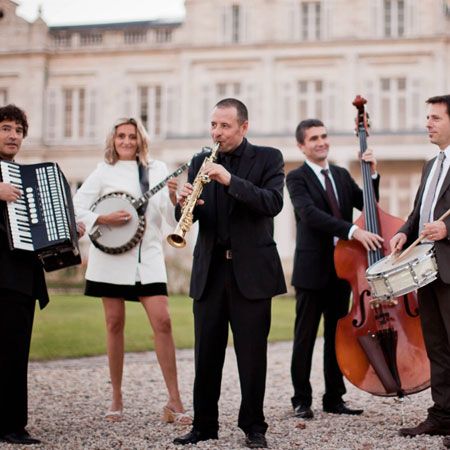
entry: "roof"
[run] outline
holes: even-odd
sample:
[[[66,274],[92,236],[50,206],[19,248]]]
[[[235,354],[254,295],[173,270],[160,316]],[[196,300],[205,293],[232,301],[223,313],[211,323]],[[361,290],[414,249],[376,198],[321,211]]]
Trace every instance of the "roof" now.
[[[72,31],[95,30],[105,30],[109,29],[114,30],[132,28],[132,29],[141,28],[146,29],[151,28],[172,27],[174,28],[179,26],[183,23],[180,21],[171,21],[161,20],[156,20],[139,21],[127,22],[110,23],[90,24],[71,25],[51,26],[49,28],[50,32]]]

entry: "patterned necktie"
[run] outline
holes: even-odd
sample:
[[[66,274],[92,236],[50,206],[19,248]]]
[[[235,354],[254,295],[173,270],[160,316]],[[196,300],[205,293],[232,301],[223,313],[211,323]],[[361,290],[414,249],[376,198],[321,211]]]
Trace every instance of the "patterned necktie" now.
[[[422,203],[422,212],[420,216],[419,229],[419,233],[423,230],[424,224],[432,221],[431,215],[431,211],[433,203],[434,198],[439,181],[442,174],[444,160],[445,158],[445,153],[442,151],[440,151],[437,160],[437,164],[436,169],[430,182],[428,189],[427,194]]]
[[[322,169],[321,172],[324,176],[325,180],[325,189],[328,199],[329,204],[332,211],[333,216],[337,218],[342,219],[342,216],[334,190],[332,184],[331,180],[329,176],[329,170],[327,169]]]

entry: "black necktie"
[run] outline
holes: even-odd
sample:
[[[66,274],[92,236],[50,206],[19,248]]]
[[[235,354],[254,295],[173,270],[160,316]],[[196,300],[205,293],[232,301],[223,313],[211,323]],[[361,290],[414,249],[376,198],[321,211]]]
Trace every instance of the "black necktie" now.
[[[230,244],[229,217],[230,204],[231,202],[227,187],[218,183],[217,188],[217,212],[218,216],[217,231],[217,243],[222,246],[229,248]],[[234,158],[229,154],[225,154],[221,153],[218,161],[223,167],[231,173],[233,173],[232,167]]]
[[[227,154],[222,154],[219,162],[229,171],[231,172],[232,156],[233,155]]]
[[[342,219],[342,216],[332,184],[329,175],[329,170],[327,169],[322,169],[321,172],[324,175],[325,179],[325,189],[330,207],[332,212],[333,216],[337,218]]]

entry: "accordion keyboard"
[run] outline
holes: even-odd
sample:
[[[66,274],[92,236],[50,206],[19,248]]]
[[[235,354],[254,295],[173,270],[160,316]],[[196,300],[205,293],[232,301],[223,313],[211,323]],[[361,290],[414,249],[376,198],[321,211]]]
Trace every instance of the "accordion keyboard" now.
[[[20,199],[15,202],[7,202],[7,210],[13,243],[14,247],[25,250],[34,250],[30,224],[26,201],[24,196],[22,195]],[[1,161],[1,172],[3,181],[19,188],[23,192],[23,186],[19,168],[17,165]]]
[[[0,166],[3,181],[19,188],[23,196],[17,201],[7,203],[7,210],[13,248],[31,251],[35,251],[53,244],[70,240],[71,236],[66,208],[67,201],[62,182],[59,178],[60,171],[55,163],[46,163],[24,166],[9,162],[1,161]]]

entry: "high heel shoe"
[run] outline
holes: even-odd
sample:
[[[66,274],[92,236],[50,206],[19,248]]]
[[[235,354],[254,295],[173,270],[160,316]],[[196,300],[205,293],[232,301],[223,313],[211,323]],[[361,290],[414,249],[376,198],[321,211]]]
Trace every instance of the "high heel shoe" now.
[[[179,425],[187,426],[192,424],[193,420],[191,416],[188,413],[184,412],[183,413],[177,412],[166,406],[163,409],[162,421],[166,423],[173,423]]]
[[[118,410],[110,410],[105,413],[104,418],[106,421],[113,422],[118,422],[123,420],[123,413],[122,409]]]

